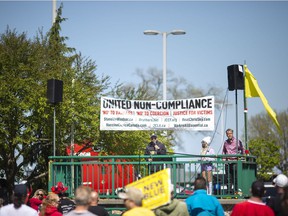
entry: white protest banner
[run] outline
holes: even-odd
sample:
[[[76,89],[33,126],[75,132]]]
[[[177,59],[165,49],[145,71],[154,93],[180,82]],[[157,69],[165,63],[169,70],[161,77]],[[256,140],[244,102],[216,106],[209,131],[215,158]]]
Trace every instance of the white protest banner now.
[[[214,96],[203,97],[191,99],[171,100],[148,101],[136,100],[127,100],[101,97],[100,130],[120,130],[124,131],[131,130],[182,130],[205,131],[214,131]]]
[[[142,206],[146,208],[153,209],[166,204],[170,202],[171,198],[171,193],[170,188],[171,184],[170,173],[170,168],[169,168],[162,170],[151,175],[145,177],[137,181],[132,183],[125,186],[125,188],[134,187],[140,189],[144,195],[144,198],[142,202]]]

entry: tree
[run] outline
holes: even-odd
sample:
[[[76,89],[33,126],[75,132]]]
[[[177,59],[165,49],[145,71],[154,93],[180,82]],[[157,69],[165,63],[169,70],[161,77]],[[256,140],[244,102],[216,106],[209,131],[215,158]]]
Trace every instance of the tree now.
[[[287,162],[288,151],[287,147],[288,143],[288,108],[287,110],[277,113],[277,118],[281,127],[282,131],[282,135],[278,133],[277,129],[270,118],[267,113],[261,113],[251,117],[248,122],[249,133],[248,136],[248,140],[260,139],[275,143],[279,148],[275,153],[274,157],[279,157],[280,162],[276,165],[278,169],[287,174],[288,172],[288,160]],[[249,143],[249,149],[250,147],[250,141]]]
[[[175,100],[177,99],[192,98],[201,97],[209,95],[214,95],[216,103],[222,101],[223,89],[213,86],[208,87],[210,88],[205,89],[199,88],[201,87],[196,87],[192,84],[187,82],[185,78],[179,76],[175,77],[174,73],[169,69],[167,72],[167,77],[169,77],[167,81],[167,100],[171,99]],[[123,88],[132,88],[140,90],[145,91],[146,95],[141,95],[143,100],[149,100],[151,97],[153,100],[162,99],[162,71],[155,68],[149,68],[145,73],[143,70],[137,69],[136,72],[140,79],[140,85],[136,88],[137,85],[133,84],[125,84]]]
[[[7,28],[6,32],[0,35],[0,103],[0,165],[2,173],[9,183],[8,189],[11,193],[15,181],[24,177],[24,168],[30,164],[37,165],[27,180],[31,183],[39,185],[35,187],[47,187],[48,157],[52,155],[53,149],[52,143],[53,125],[53,106],[47,103],[46,92],[47,80],[53,78],[63,80],[64,86],[63,102],[55,106],[56,111],[57,135],[56,145],[57,155],[66,155],[65,147],[71,143],[71,125],[74,125],[75,140],[81,142],[88,137],[92,140],[96,140],[99,136],[99,103],[101,97],[110,85],[108,76],[97,77],[95,73],[96,67],[95,62],[76,53],[74,49],[67,47],[64,42],[67,39],[60,36],[60,23],[65,20],[61,18],[62,6],[57,13],[56,21],[49,32],[45,35],[41,32],[33,39],[28,39],[25,33],[18,34],[15,30]]]
[[[31,183],[37,188],[47,188],[48,157],[53,155],[52,139],[53,135],[53,111],[56,110],[56,155],[66,155],[66,147],[73,143],[81,143],[87,140],[95,145],[102,147],[104,152],[111,154],[139,154],[147,143],[152,131],[121,132],[107,131],[99,131],[100,117],[100,97],[120,93],[121,83],[111,87],[109,76],[97,75],[95,61],[84,57],[73,48],[68,47],[65,43],[67,37],[60,36],[61,24],[65,19],[61,17],[62,11],[62,6],[58,9],[56,19],[50,31],[46,34],[40,31],[34,39],[28,39],[26,33],[19,34],[14,30],[7,28],[6,32],[0,35],[0,126],[0,170],[9,183],[8,189],[11,193],[15,181],[22,179],[28,174],[23,170],[29,165],[35,165],[33,172],[28,176],[27,181]],[[52,78],[63,80],[63,102],[55,105],[48,104],[46,96],[47,81]],[[140,90],[128,89],[124,98],[133,97],[134,91],[142,94]],[[166,136],[165,140],[167,147],[171,146],[172,136]]]
[[[272,169],[276,166],[278,166],[280,162],[280,153],[279,151],[280,147],[272,140],[268,140],[259,138],[257,139],[250,140],[249,144],[249,148],[252,155],[258,157],[256,158],[257,168],[257,175],[259,179],[264,179],[262,180],[269,181],[271,177],[271,175]]]
[[[142,76],[142,82],[137,86],[119,83],[111,87],[110,76],[96,74],[97,67],[95,61],[83,56],[73,48],[67,46],[66,42],[68,38],[61,36],[61,23],[66,20],[62,15],[62,4],[57,11],[55,22],[49,32],[45,34],[41,31],[32,39],[27,38],[26,33],[19,33],[15,30],[11,30],[7,27],[6,32],[0,35],[0,159],[0,170],[9,183],[9,191],[11,192],[15,181],[27,176],[24,169],[29,165],[36,165],[33,171],[27,179],[29,183],[33,183],[38,188],[47,188],[48,157],[53,155],[52,139],[53,135],[53,111],[56,110],[56,155],[66,155],[66,147],[73,143],[81,143],[85,140],[103,148],[103,152],[109,154],[138,154],[142,153],[149,140],[150,136],[155,131],[100,131],[100,97],[105,96],[115,96],[127,99],[156,100],[160,98],[162,81],[160,73],[155,69],[151,70],[151,77]],[[48,104],[46,95],[47,87],[47,80],[52,78],[59,79],[64,82],[63,101],[56,105]],[[194,87],[181,84],[167,88],[172,96],[176,99],[197,96],[206,95],[206,91],[193,91]],[[174,144],[177,134],[172,131],[163,132],[157,131],[160,140],[165,144],[169,152]],[[181,80],[175,79],[168,82],[181,82]],[[185,87],[189,87],[189,91],[185,92]]]

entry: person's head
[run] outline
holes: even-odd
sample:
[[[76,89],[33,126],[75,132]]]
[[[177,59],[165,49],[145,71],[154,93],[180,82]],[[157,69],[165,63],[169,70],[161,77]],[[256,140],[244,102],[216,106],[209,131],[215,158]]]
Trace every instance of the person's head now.
[[[194,190],[200,190],[202,189],[206,190],[206,181],[204,177],[200,176],[196,178],[194,184]]]
[[[13,198],[14,208],[18,209],[19,207],[20,209],[21,205],[25,203],[25,199],[27,195],[27,186],[24,184],[18,184],[20,185],[15,185],[13,193]]]
[[[125,192],[122,192],[118,194],[118,197],[124,200],[124,202],[125,206],[129,209],[131,209],[135,207],[139,207],[142,206],[142,201],[144,197],[144,196],[141,190],[133,187],[130,187],[126,189]]]
[[[256,197],[261,198],[264,196],[265,192],[265,187],[263,181],[257,180],[253,182],[251,188],[251,190],[252,196]]]
[[[51,193],[44,199],[43,200],[42,205],[40,213],[40,216],[44,216],[47,209],[47,207],[55,207],[57,208],[59,204],[60,199],[58,195],[59,194]]]
[[[277,174],[277,177],[273,179],[273,184],[274,182],[275,186],[282,188],[287,187],[288,185],[288,180],[287,176],[283,174],[279,174],[278,176]]]
[[[91,188],[86,186],[79,186],[76,190],[75,196],[75,200],[76,206],[86,206],[88,207],[90,205],[91,201]]]
[[[211,137],[209,136],[205,137],[204,137],[201,142],[202,146],[202,148],[208,148],[209,144],[210,146],[211,141]]]
[[[38,199],[43,200],[45,195],[45,191],[42,189],[37,189],[35,192],[33,197]]]
[[[91,192],[91,205],[98,205],[99,200],[99,196],[97,192],[94,190]]]
[[[228,139],[232,139],[233,137],[233,130],[229,128],[229,129],[226,130],[226,135]]]
[[[154,134],[150,136],[150,138],[152,142],[156,142],[157,138],[157,135]]]

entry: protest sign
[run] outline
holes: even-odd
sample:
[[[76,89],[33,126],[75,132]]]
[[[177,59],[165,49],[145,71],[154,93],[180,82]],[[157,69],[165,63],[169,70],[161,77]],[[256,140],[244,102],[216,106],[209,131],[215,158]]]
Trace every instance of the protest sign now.
[[[153,101],[131,100],[126,100],[101,97],[100,130],[175,130],[183,130],[206,131],[214,131],[214,95],[205,97],[189,99]]]
[[[166,204],[170,202],[171,196],[170,186],[171,186],[170,172],[170,168],[166,168],[168,169],[165,169],[145,177],[137,181],[127,185],[126,186],[125,188],[134,187],[140,189],[144,195],[144,198],[142,203],[143,207],[149,208],[150,209],[154,209],[158,207]]]

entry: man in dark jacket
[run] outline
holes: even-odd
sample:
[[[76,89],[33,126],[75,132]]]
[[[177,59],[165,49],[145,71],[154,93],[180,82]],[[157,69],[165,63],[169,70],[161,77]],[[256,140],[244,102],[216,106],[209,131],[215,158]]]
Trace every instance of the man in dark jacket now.
[[[150,155],[150,158],[147,158],[146,160],[151,162],[162,161],[166,159],[164,158],[153,158],[154,155],[166,155],[166,147],[161,142],[157,140],[157,135],[154,134],[150,137],[151,141],[148,145],[145,150],[145,155]],[[163,164],[150,164],[149,167],[149,173],[152,174],[152,173],[160,171],[162,168],[163,170]]]
[[[97,192],[94,189],[91,193],[91,202],[89,207],[88,210],[89,211],[96,215],[101,216],[109,216],[108,212],[107,211],[104,207],[98,205],[99,200],[99,196]]]

